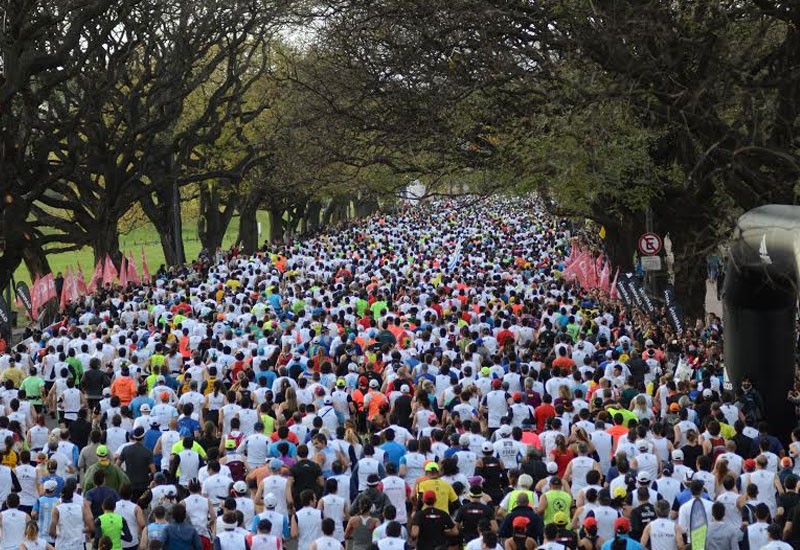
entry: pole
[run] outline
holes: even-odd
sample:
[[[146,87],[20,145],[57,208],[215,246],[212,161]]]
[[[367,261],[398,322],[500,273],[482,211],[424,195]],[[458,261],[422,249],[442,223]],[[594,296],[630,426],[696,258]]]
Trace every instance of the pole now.
[[[654,280],[654,273],[648,270],[644,272],[644,283],[646,292],[651,295],[655,295]],[[648,205],[645,211],[645,226],[646,232],[650,233],[653,232],[653,215],[652,208]]]

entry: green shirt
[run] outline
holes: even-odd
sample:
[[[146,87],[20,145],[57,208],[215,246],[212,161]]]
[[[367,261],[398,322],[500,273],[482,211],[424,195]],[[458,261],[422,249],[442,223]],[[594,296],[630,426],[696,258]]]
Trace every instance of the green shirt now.
[[[569,515],[572,502],[572,498],[570,494],[562,490],[549,490],[544,495],[547,501],[547,507],[544,514],[544,521],[545,525],[553,523],[554,515],[558,512],[563,512]]]
[[[25,391],[27,397],[30,402],[35,405],[42,405],[42,394],[45,384],[43,379],[37,376],[33,375],[24,379],[20,385],[20,389]]]
[[[105,512],[98,518],[103,536],[107,536],[111,539],[112,545],[112,550],[122,550],[123,517],[115,513]]]
[[[82,377],[83,373],[83,367],[81,361],[74,357],[68,357],[65,362],[72,368],[75,374],[75,380],[76,386],[78,386]]]

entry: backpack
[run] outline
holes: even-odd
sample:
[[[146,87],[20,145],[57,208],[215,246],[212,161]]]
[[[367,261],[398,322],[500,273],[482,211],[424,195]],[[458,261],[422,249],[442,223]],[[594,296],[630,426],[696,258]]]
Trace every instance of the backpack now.
[[[725,444],[725,439],[721,437],[716,438],[710,438],[709,440],[712,446],[712,463],[716,463],[717,457],[723,454],[727,451]]]

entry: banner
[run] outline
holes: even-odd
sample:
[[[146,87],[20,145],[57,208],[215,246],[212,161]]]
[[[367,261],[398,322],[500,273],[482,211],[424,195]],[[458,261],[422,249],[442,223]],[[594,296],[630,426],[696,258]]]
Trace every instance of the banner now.
[[[102,281],[103,277],[103,260],[98,260],[93,274],[88,285],[87,290],[88,294],[93,294],[97,289],[97,285]]]
[[[79,296],[87,296],[88,292],[84,276],[80,265],[78,262],[77,267],[77,272],[73,275],[75,279],[76,286]]]
[[[29,316],[35,319],[33,311],[33,308],[30,290],[26,283],[22,282],[18,282],[15,288],[15,293],[19,301],[25,308],[28,312]]]
[[[135,264],[133,254],[129,252],[127,260],[127,277],[129,282],[132,282],[136,285],[140,285],[141,281],[138,274],[138,271]]]
[[[120,286],[124,289],[126,289],[128,285],[128,279],[127,275],[128,271],[126,263],[126,259],[123,254],[120,266],[119,275]]]
[[[103,277],[102,281],[104,286],[109,285],[113,285],[114,281],[118,278],[118,273],[116,268],[112,260],[109,255],[106,255],[103,268]]]
[[[141,254],[142,283],[147,284],[151,284],[151,278],[148,267],[145,255],[144,249],[142,247]]]
[[[680,306],[675,299],[674,289],[671,284],[663,289],[663,296],[667,311],[667,316],[676,332],[678,336],[682,335],[685,329],[682,318],[682,312]]]
[[[11,321],[11,317],[9,311],[8,305],[5,300],[1,295],[0,297],[0,334],[3,334],[5,336],[10,336],[12,327]]]

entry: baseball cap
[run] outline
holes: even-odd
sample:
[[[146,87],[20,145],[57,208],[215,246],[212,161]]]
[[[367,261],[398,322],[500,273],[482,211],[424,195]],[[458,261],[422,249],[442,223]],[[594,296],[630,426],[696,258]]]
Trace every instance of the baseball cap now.
[[[368,385],[369,381],[366,376],[362,376],[360,377],[359,378],[359,385],[364,386]]]
[[[587,529],[593,527],[597,527],[597,520],[593,517],[586,517],[583,523],[583,527]]]
[[[344,378],[339,378],[336,383],[336,386],[340,388],[342,388],[346,386],[346,382]]]
[[[707,388],[703,390],[702,395],[704,397],[712,397],[713,393],[711,389]]]
[[[408,393],[410,392],[410,388],[407,384],[403,384],[400,389],[401,392],[404,393]]]
[[[613,490],[612,497],[615,498],[625,498],[627,495],[627,490],[622,486],[618,486]]]
[[[631,530],[631,525],[629,519],[624,517],[620,517],[615,520],[614,525],[614,531],[617,533],[627,533]]]
[[[502,387],[502,381],[498,379],[494,379],[492,382],[492,387],[496,389]]]
[[[270,509],[274,509],[277,505],[277,499],[273,493],[268,493],[264,498],[264,504],[266,508]]]
[[[377,380],[373,379],[371,381],[370,379],[369,386],[371,388],[377,388],[379,387],[379,383]]]
[[[51,492],[55,491],[57,487],[57,483],[56,481],[51,479],[44,482],[43,487],[46,492]]]
[[[426,464],[425,465],[424,470],[427,472],[433,471],[437,471],[439,470],[439,466],[436,462],[431,460]]]
[[[565,512],[559,511],[554,514],[553,519],[554,523],[561,526],[565,525],[569,523],[569,518]]]
[[[505,436],[510,435],[512,432],[512,428],[508,425],[503,425],[502,424],[498,430],[498,434]]]
[[[102,393],[103,396],[109,396],[111,395],[111,391],[110,388],[106,387],[107,388],[103,388]]]
[[[283,466],[284,463],[279,459],[277,458],[273,458],[270,462],[270,469],[275,470],[280,470]]]
[[[522,394],[519,392],[515,392],[513,395],[514,402],[515,401],[521,401],[522,397]]]
[[[99,445],[96,450],[96,455],[99,457],[107,457],[108,455],[108,449],[106,445]]]
[[[493,453],[494,452],[494,448],[490,442],[487,441],[482,444],[482,452],[485,454]]]
[[[684,455],[682,451],[680,450],[674,450],[672,453],[672,460],[675,461],[683,461],[684,459]]]
[[[546,463],[546,469],[549,474],[553,474],[557,472],[558,470],[558,466],[556,462],[550,462]]]
[[[783,457],[780,462],[781,467],[784,468],[789,468],[793,466],[792,458],[788,457]]]
[[[669,405],[669,408],[670,412],[679,412],[680,410],[680,405],[677,403],[673,403]]]
[[[367,479],[367,485],[370,486],[376,486],[380,483],[380,479],[378,475],[376,474],[370,474]]]
[[[530,522],[529,518],[522,516],[518,516],[513,519],[512,523],[512,527],[516,529],[523,529],[527,528],[527,527]]]
[[[247,484],[243,481],[239,480],[241,481],[236,481],[233,485],[233,489],[235,493],[242,495],[247,493]]]
[[[744,461],[744,468],[747,470],[754,470],[756,466],[756,463],[754,459],[750,458]]]
[[[491,372],[490,368],[488,367],[482,367],[480,371],[480,374],[484,376],[489,376],[489,375]]]
[[[140,406],[140,411],[143,412],[150,412],[151,409],[149,404],[145,403]]]
[[[637,475],[637,482],[642,483],[650,483],[651,479],[648,473],[644,471],[640,471]]]
[[[433,490],[428,490],[423,493],[423,503],[430,505],[434,504],[436,501],[436,494]]]
[[[326,405],[331,405],[332,403],[332,398],[329,396],[325,396],[323,400],[323,403]]]
[[[160,398],[162,402],[166,402],[169,400],[170,396],[169,392],[165,391],[164,391],[160,393]]]
[[[644,440],[640,440],[637,444],[637,449],[641,451],[645,451],[649,449],[648,441]]]
[[[235,440],[229,439],[227,439],[225,443],[225,448],[228,449],[234,449],[236,448],[236,444]]]

